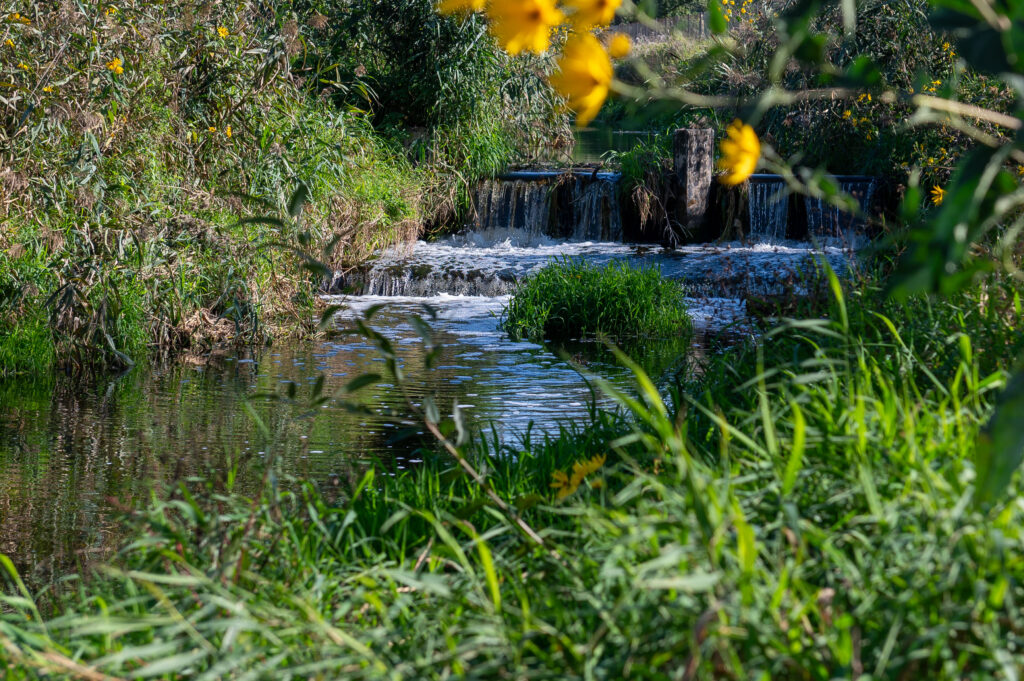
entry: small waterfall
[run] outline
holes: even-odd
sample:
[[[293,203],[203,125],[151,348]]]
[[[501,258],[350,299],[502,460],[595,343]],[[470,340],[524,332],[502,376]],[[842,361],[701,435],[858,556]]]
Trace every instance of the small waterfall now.
[[[565,172],[540,170],[512,172],[498,178],[482,182],[473,194],[474,218],[467,234],[477,246],[486,246],[507,242],[513,246],[527,246],[552,240],[589,241],[621,241],[623,237],[622,216],[618,193],[620,175],[615,173],[588,171]]]
[[[517,280],[516,273],[505,270],[479,269],[473,268],[471,263],[463,268],[446,267],[423,263],[413,263],[409,265],[393,264],[382,266],[372,266],[352,273],[343,283],[354,288],[361,295],[385,296],[430,297],[442,294],[470,296],[498,296],[511,294]],[[343,286],[335,286],[337,291],[343,290]]]
[[[496,239],[503,240],[514,233],[527,243],[546,234],[549,220],[551,201],[551,186],[549,182],[520,179],[495,179],[482,182],[475,191],[472,199],[475,211],[475,218],[471,226],[473,231],[484,235],[493,234]]]
[[[806,246],[731,244],[712,246],[703,245],[685,246],[674,249],[636,245],[586,242],[563,243],[525,248],[503,246],[486,247],[454,245],[450,242],[418,242],[411,251],[396,249],[384,252],[376,261],[337,277],[327,292],[336,293],[349,292],[358,295],[428,297],[442,294],[472,296],[497,296],[511,294],[518,281],[561,257],[578,258],[599,266],[612,261],[624,261],[638,267],[658,267],[664,276],[684,282],[689,295],[697,297],[740,297],[746,295],[778,295],[791,291],[799,291],[824,256],[836,272],[846,271],[846,257],[838,247],[816,252]]]
[[[613,178],[602,177],[592,178],[576,177],[573,184],[571,203],[573,208],[572,230],[569,238],[579,241],[623,241],[623,230],[621,210],[619,198],[618,175]]]
[[[864,218],[826,203],[823,199],[806,197],[805,202],[809,235],[817,237],[837,238],[848,244],[856,243],[863,234],[865,224]],[[871,207],[878,184],[877,178],[869,177],[836,177],[841,190],[858,201],[862,212],[867,215]]]
[[[670,249],[659,246],[622,243],[624,228],[619,202],[620,174],[591,171],[521,171],[481,183],[474,195],[475,219],[465,232],[435,241],[398,246],[381,251],[376,258],[355,269],[337,273],[325,286],[326,292],[391,297],[431,297],[441,295],[494,297],[511,294],[517,282],[562,257],[579,258],[599,266],[612,261],[625,261],[641,267],[657,266],[664,276],[684,282],[691,296],[716,298],[799,293],[824,256],[836,271],[845,269],[846,255],[834,245],[821,250],[787,241],[787,206],[782,179],[766,175],[750,184],[751,236],[762,243],[733,243],[678,246]],[[874,181],[847,178],[842,187],[869,205],[874,188]],[[819,235],[825,220],[838,224],[831,214],[818,209],[815,235]]]
[[[780,176],[766,175],[756,175],[751,177],[748,199],[750,232],[749,237],[751,241],[767,243],[777,243],[786,239],[788,224],[788,197],[785,191],[786,187],[784,179]]]

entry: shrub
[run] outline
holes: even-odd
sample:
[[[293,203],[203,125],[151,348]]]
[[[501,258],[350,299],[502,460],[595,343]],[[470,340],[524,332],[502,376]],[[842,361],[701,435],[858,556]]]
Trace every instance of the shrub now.
[[[651,268],[640,269],[621,262],[612,262],[603,267],[567,258],[547,266],[518,285],[503,315],[500,326],[514,339],[526,338],[538,342],[546,340],[558,342],[603,334],[616,339],[627,339],[639,337],[667,337],[688,335],[691,330],[683,289],[679,283],[663,278],[659,270]]]

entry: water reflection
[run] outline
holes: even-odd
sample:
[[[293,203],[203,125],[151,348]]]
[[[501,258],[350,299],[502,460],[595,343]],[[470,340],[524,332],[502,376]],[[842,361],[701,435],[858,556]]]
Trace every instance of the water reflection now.
[[[439,395],[439,407],[448,413],[455,402],[482,427],[500,429],[503,438],[533,422],[548,429],[560,419],[585,419],[592,393],[582,376],[551,352],[531,343],[511,343],[497,329],[497,317],[505,298],[442,296],[425,299],[351,299],[351,310],[339,314],[334,338],[271,348],[257,354],[215,359],[203,366],[179,364],[139,370],[99,385],[58,384],[56,388],[0,384],[0,550],[37,579],[103,555],[118,543],[122,524],[117,509],[145,502],[154,486],[193,476],[215,478],[236,462],[240,466],[238,486],[244,493],[256,490],[269,452],[279,455],[284,472],[309,480],[327,492],[346,488],[376,458],[397,469],[418,462],[421,439],[395,437],[412,423],[404,420],[406,398],[388,380],[359,392],[359,401],[370,413],[353,412],[337,399],[326,402],[311,417],[308,398],[318,376],[325,375],[325,394],[332,394],[361,373],[384,373],[383,361],[369,341],[343,333],[352,327],[352,316],[378,303],[389,303],[372,321],[397,347],[408,379],[407,397],[417,403],[427,394]],[[427,347],[407,318],[413,313],[429,317],[424,302],[434,310],[434,342],[441,347],[434,371],[423,368]],[[589,368],[624,386],[629,382],[625,371],[602,359],[589,357]],[[706,317],[725,321],[741,309],[724,300],[722,310],[701,309]],[[295,401],[254,398],[262,394],[285,395],[295,385]],[[264,437],[246,408],[248,402],[272,436]]]

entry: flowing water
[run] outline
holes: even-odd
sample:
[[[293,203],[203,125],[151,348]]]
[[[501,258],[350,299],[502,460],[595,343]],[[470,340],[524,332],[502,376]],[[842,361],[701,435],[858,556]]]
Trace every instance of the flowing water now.
[[[862,214],[860,215],[843,210],[837,206],[826,203],[824,199],[805,197],[805,204],[809,234],[818,237],[837,239],[850,246],[855,246],[862,239],[865,226],[863,215],[869,213],[878,187],[878,179],[871,177],[837,177],[841,190],[855,199],[859,204]]]
[[[841,272],[849,257],[839,249],[813,252],[807,243],[719,244],[677,248],[622,243],[614,176],[517,176],[483,185],[477,198],[478,219],[465,233],[432,243],[420,242],[383,252],[366,267],[337,275],[333,286],[356,294],[327,300],[343,304],[330,339],[287,344],[248,354],[214,357],[199,367],[183,363],[140,369],[100,385],[43,387],[0,385],[0,550],[37,577],[110,553],[124,530],[118,509],[144,502],[153,486],[197,476],[215,480],[234,464],[239,467],[238,486],[244,491],[256,491],[267,459],[275,457],[285,472],[306,479],[328,492],[345,489],[373,461],[382,461],[391,472],[419,463],[426,440],[415,422],[407,420],[406,398],[416,403],[433,394],[446,414],[458,403],[473,423],[511,446],[527,428],[551,433],[566,421],[585,422],[594,394],[588,381],[552,350],[529,342],[512,342],[497,329],[501,311],[516,282],[556,258],[581,258],[598,264],[620,259],[642,267],[654,267],[686,284],[697,333],[691,353],[699,356],[707,338],[727,328],[744,332],[744,295],[799,292],[802,275],[825,260]],[[361,411],[335,398],[312,410],[308,404],[313,384],[324,375],[326,394],[332,394],[359,375],[384,372],[383,362],[370,342],[352,333],[357,317],[381,304],[370,324],[395,345],[409,379],[404,393],[387,378],[359,392]],[[631,380],[604,355],[592,356],[586,369],[626,388]],[[440,353],[432,370],[423,368],[428,348],[410,318],[413,314],[429,321]],[[681,358],[658,356],[664,343],[651,345],[649,364],[657,372]],[[250,412],[261,417],[272,435],[262,435]]]
[[[761,243],[779,243],[786,239],[788,224],[788,196],[784,179],[780,176],[772,175],[753,175],[750,181],[748,202],[749,210],[750,240]]]

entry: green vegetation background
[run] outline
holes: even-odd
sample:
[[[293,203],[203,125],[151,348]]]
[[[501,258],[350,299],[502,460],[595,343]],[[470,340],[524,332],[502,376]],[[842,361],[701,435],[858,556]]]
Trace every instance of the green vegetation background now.
[[[991,466],[989,421],[998,402],[1011,409],[1024,388],[1009,372],[1022,353],[1020,281],[1004,274],[976,276],[956,294],[887,299],[884,263],[864,278],[843,283],[827,273],[823,289],[781,311],[795,319],[770,326],[760,341],[734,347],[693,372],[677,374],[658,385],[638,369],[636,393],[618,393],[619,413],[595,413],[592,423],[506,447],[466,435],[458,419],[440,419],[438,405],[410,403],[410,413],[437,423],[441,448],[421,468],[396,475],[376,466],[335,506],[310,487],[284,493],[269,467],[265,492],[252,500],[232,493],[234,474],[181,487],[137,516],[137,536],[106,572],[70,577],[43,590],[29,590],[8,561],[0,558],[10,586],[0,599],[0,658],[13,678],[558,679],[1014,679],[1024,667],[1024,569],[1020,481],[1010,455]],[[904,11],[856,49],[876,49],[879,61],[916,54],[913,45],[932,45],[911,21],[924,2],[865,3],[878,21]],[[792,138],[784,138],[786,111],[765,119],[777,145],[845,130],[870,150],[878,143],[861,119],[819,103],[822,121],[792,119]],[[893,139],[891,163],[912,162],[899,150],[959,139],[948,131],[901,129],[898,110],[883,130],[884,110],[864,99],[868,122]],[[884,76],[907,87],[943,87],[925,60]],[[205,139],[224,147],[223,120],[203,119],[181,139]],[[741,87],[756,71],[729,71],[714,71],[715,83]],[[233,25],[222,39],[212,21],[201,32],[203,49],[240,32]],[[377,341],[397,384],[397,355],[382,337],[366,334]],[[23,340],[53,327],[50,319],[24,327]],[[951,164],[928,166],[928,182],[940,182]],[[827,170],[850,171],[817,148]],[[793,87],[809,84],[807,72],[795,69]],[[974,250],[981,262],[990,243],[980,238]],[[333,107],[360,94],[338,91]],[[766,57],[754,40],[746,55]],[[131,319],[131,297],[117,300]],[[288,203],[282,179],[275,202]],[[313,389],[310,406],[325,398]]]
[[[154,2],[37,3],[30,18],[14,20],[16,4],[6,3],[0,28],[0,188],[0,375],[47,375],[54,366],[72,371],[124,367],[152,353],[205,352],[220,342],[263,343],[276,336],[309,332],[319,277],[299,274],[298,260],[270,244],[304,243],[332,267],[355,263],[374,250],[459,221],[468,205],[468,189],[478,177],[493,174],[540,142],[564,136],[566,123],[532,62],[510,59],[493,45],[482,22],[438,16],[429,0],[395,2],[282,0],[275,2],[199,3],[186,0]],[[289,199],[300,182],[309,190],[302,220],[239,221],[246,216],[285,216]]]

